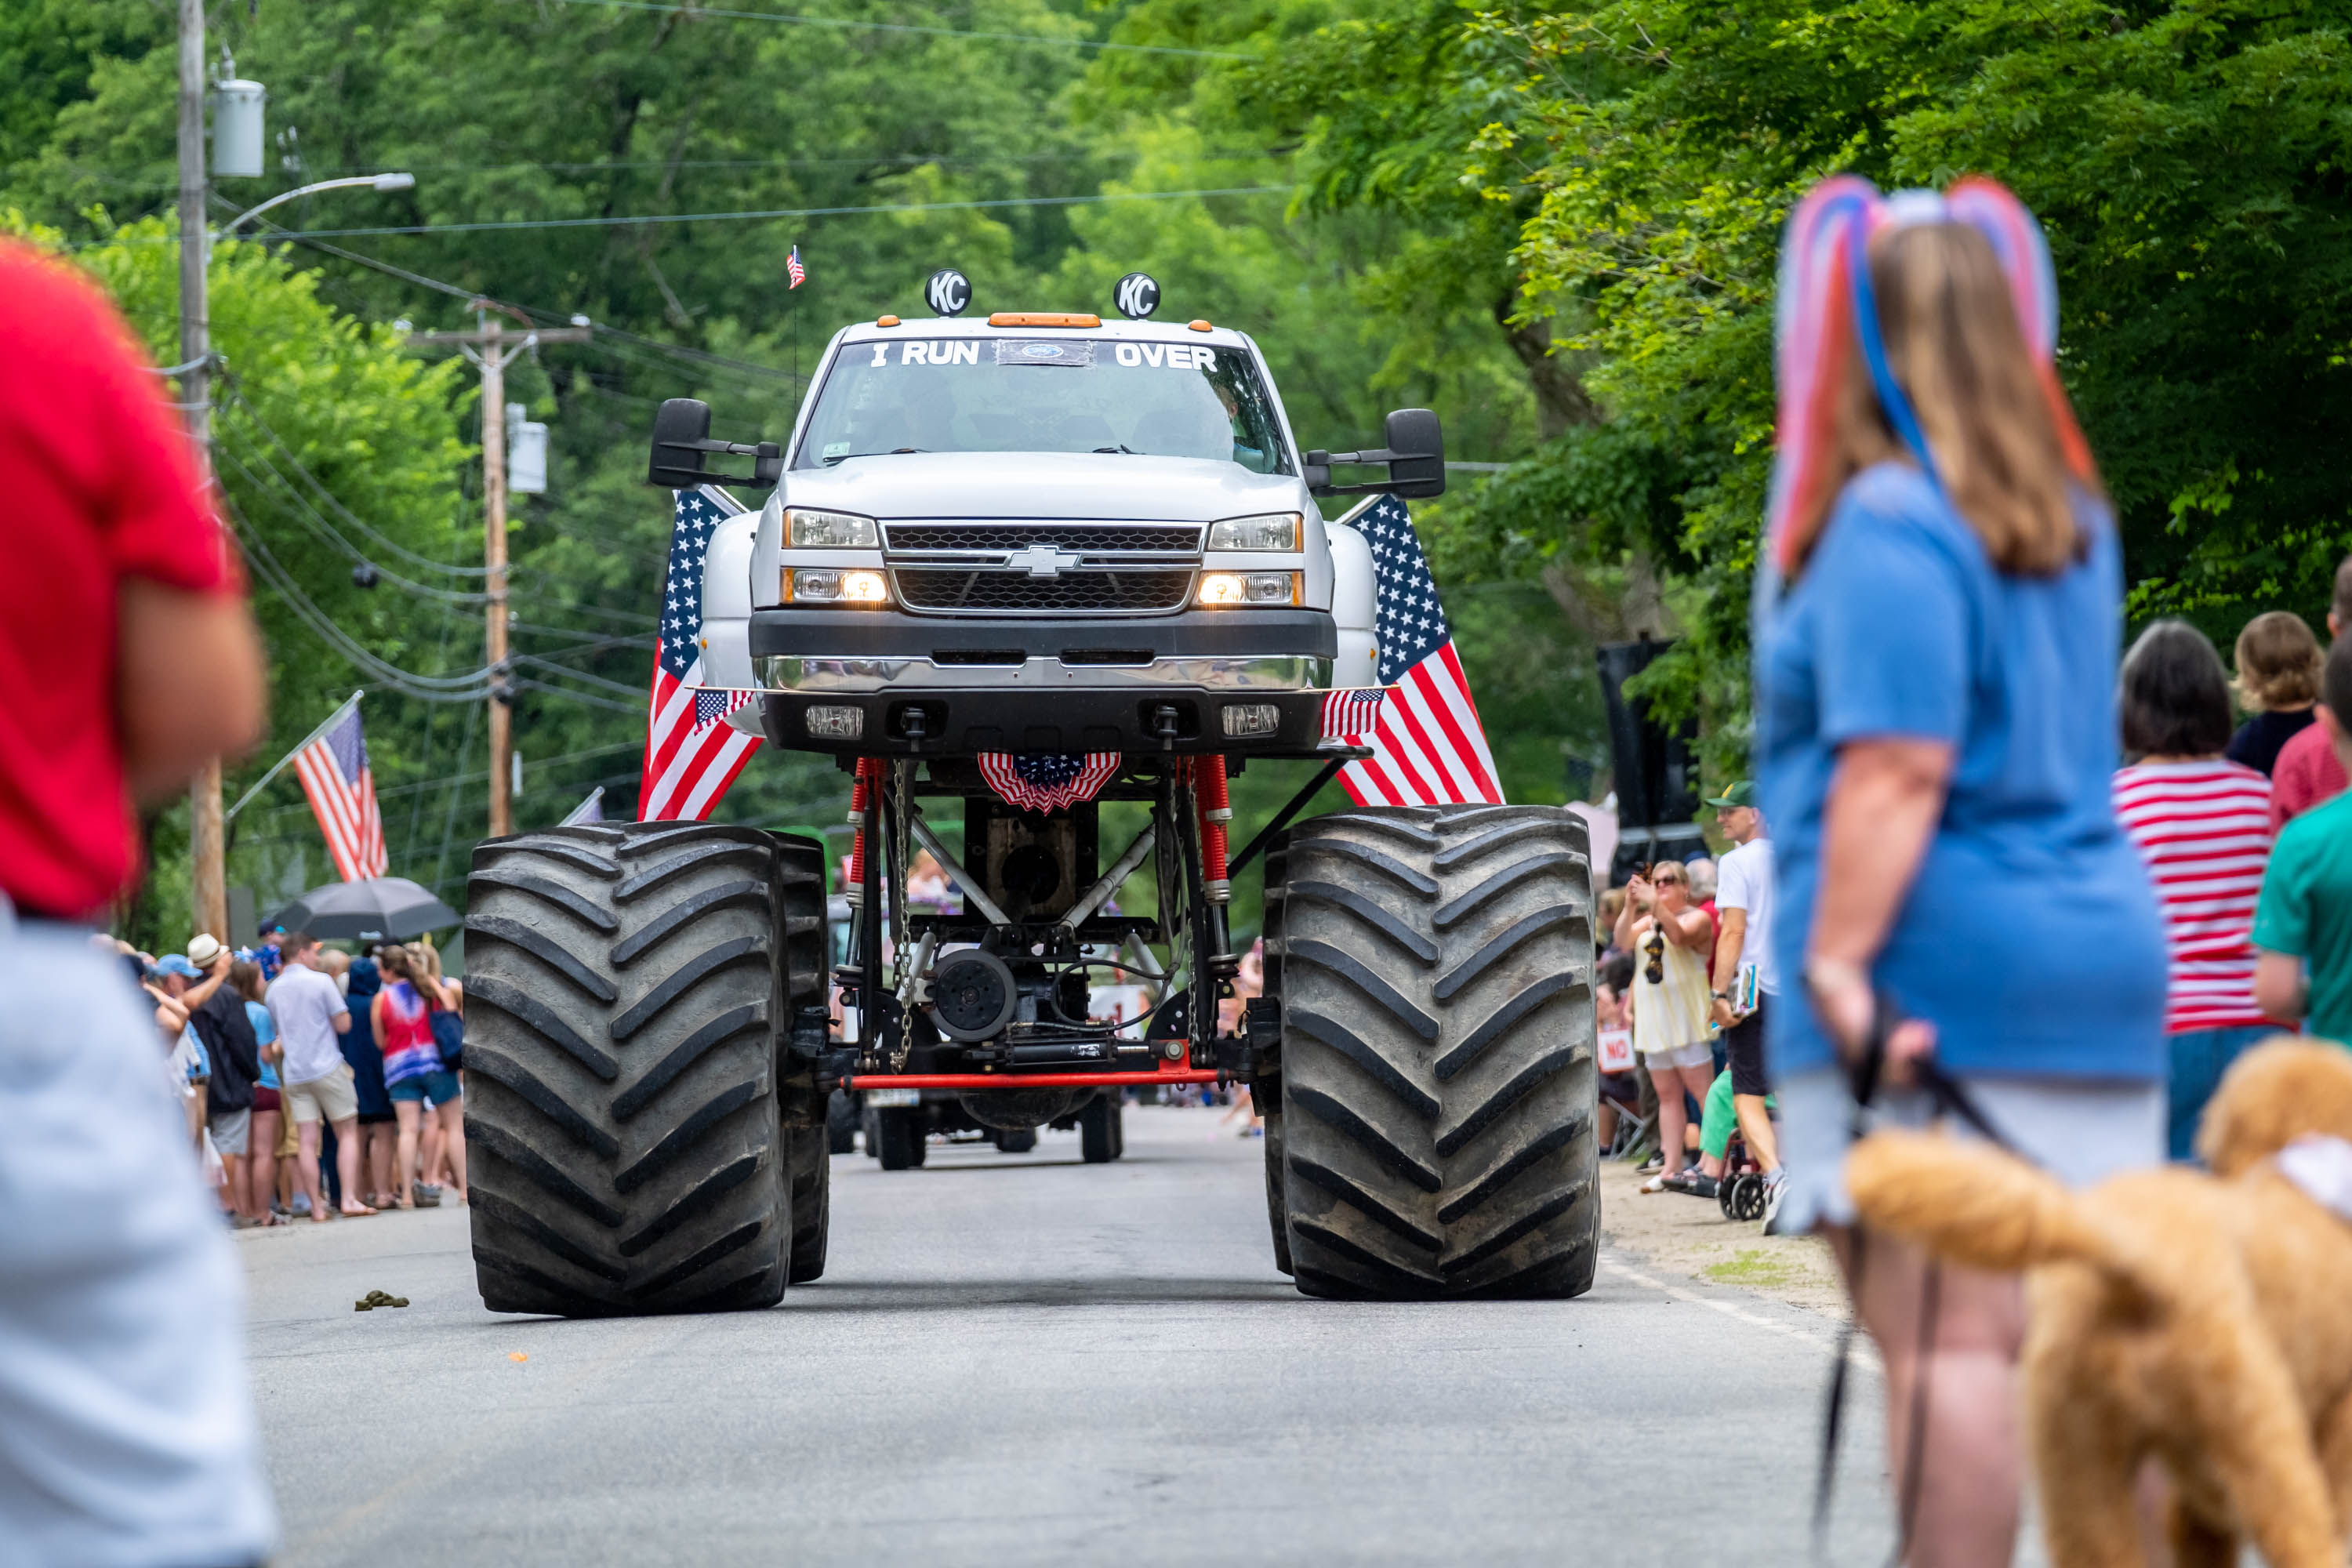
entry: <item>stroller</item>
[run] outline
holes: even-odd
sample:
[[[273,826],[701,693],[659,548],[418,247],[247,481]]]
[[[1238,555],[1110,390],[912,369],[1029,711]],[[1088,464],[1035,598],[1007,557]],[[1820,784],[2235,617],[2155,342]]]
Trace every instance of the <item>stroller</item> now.
[[[1755,1221],[1764,1218],[1767,1204],[1765,1173],[1752,1158],[1741,1132],[1735,1128],[1726,1151],[1724,1172],[1717,1184],[1717,1201],[1727,1220]]]

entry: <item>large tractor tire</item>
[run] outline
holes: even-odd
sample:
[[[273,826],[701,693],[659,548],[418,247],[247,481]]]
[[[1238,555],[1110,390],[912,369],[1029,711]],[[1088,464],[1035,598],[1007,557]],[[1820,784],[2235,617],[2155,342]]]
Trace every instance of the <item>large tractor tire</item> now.
[[[667,823],[566,826],[485,843],[475,851],[467,927],[471,1226],[479,1291],[490,1310],[585,1317],[761,1308],[781,1300],[790,1265],[793,1177],[779,1084],[779,1043],[798,990],[823,984],[788,911],[808,900],[807,868],[821,865],[819,846],[735,826]],[[821,963],[822,884],[814,948]]]
[[[1470,805],[1436,808],[1362,808],[1312,820],[1292,830],[1285,855],[1281,965],[1284,1200],[1295,1282],[1306,1295],[1349,1299],[1570,1298],[1591,1288],[1599,1231],[1591,886],[1584,825],[1559,807]]]

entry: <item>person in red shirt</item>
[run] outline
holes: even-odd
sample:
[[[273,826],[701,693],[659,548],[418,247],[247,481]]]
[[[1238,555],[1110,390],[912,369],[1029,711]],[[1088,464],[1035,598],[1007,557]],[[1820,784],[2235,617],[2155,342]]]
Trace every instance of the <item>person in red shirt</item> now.
[[[2325,727],[2315,723],[2289,739],[2280,752],[2273,767],[2270,826],[2273,838],[2286,821],[2339,795],[2347,787],[2347,774],[2336,758]],[[2347,556],[2337,567],[2326,622],[2331,644],[2352,621],[2352,556]]]
[[[112,949],[95,946],[86,921],[134,879],[140,866],[133,803],[166,800],[213,757],[248,747],[261,733],[266,691],[260,645],[194,453],[125,324],[89,278],[63,262],[0,238],[0,1190],[11,1197],[0,1243],[0,1555],[40,1563],[255,1563],[269,1555],[276,1527],[244,1365],[238,1268],[172,1102],[151,1016]]]

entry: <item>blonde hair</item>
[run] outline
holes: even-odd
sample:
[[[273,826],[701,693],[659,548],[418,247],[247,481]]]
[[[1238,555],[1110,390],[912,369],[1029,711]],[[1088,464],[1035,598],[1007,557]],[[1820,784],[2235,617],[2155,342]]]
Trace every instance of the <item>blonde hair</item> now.
[[[2301,616],[2287,611],[2273,611],[2255,616],[2242,629],[2233,649],[2237,674],[2233,685],[2242,705],[2255,711],[2304,708],[2319,700],[2324,655],[2315,636]]]
[[[1872,245],[1868,263],[1889,364],[1916,415],[1948,499],[1979,536],[1996,567],[2011,574],[2052,576],[2082,558],[2086,543],[2074,513],[2077,494],[2102,496],[2099,482],[2054,377],[2036,361],[2020,326],[2005,277],[1986,237],[1968,225],[1944,222],[1890,230]],[[1846,353],[1828,444],[1829,468],[1811,506],[1790,521],[1790,558],[1800,565],[1809,556],[1848,479],[1874,464],[1912,456],[1888,423],[1859,350]]]

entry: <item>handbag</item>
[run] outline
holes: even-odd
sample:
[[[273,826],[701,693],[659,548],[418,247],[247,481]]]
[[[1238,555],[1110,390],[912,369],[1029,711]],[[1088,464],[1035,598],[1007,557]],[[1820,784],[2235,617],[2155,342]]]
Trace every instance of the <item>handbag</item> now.
[[[464,1034],[462,1018],[457,1013],[434,1006],[429,1013],[429,1023],[444,1068],[452,1072],[461,1070]]]

